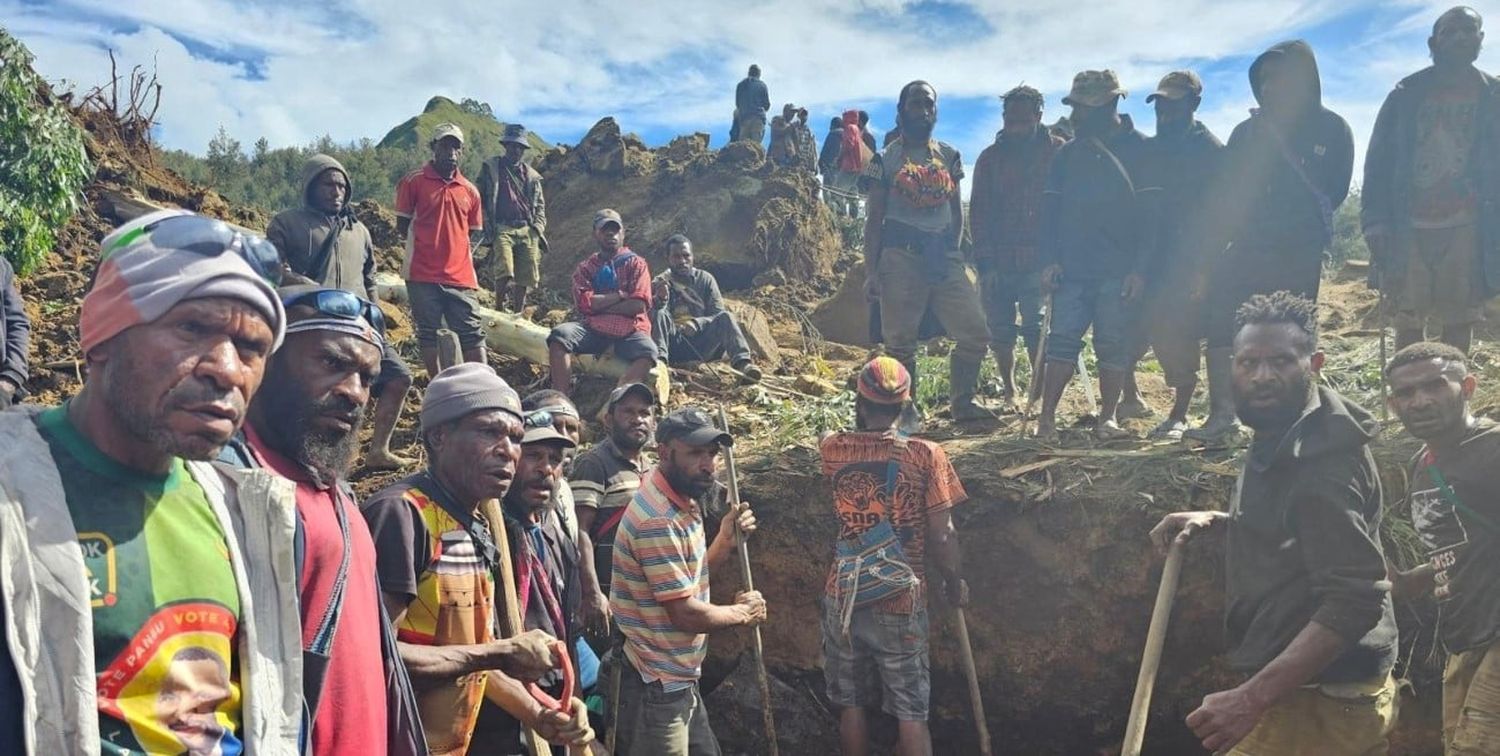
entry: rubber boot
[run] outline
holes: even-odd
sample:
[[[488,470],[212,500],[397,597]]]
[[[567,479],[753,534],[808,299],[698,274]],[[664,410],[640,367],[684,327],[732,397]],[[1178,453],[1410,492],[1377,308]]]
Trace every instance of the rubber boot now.
[[[1233,394],[1231,349],[1227,347],[1207,349],[1206,370],[1208,381],[1210,412],[1202,427],[1185,431],[1183,439],[1207,443],[1222,443],[1239,435],[1240,427],[1236,417]]]
[[[995,419],[996,415],[975,402],[981,366],[982,362],[959,358],[957,355],[950,357],[950,412],[953,420],[960,422],[985,419]]]

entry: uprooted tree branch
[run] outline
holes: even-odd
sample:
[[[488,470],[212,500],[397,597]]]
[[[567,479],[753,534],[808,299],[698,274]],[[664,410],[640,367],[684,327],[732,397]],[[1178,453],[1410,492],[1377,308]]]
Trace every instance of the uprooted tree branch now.
[[[120,76],[114,50],[109,50],[111,69],[109,81],[90,90],[81,101],[81,107],[109,112],[115,116],[111,123],[122,143],[132,146],[145,146],[150,144],[150,131],[153,126],[161,103],[162,87],[158,79],[157,67],[154,61],[149,73],[143,65],[134,65],[127,76]],[[146,151],[149,160],[151,153]]]

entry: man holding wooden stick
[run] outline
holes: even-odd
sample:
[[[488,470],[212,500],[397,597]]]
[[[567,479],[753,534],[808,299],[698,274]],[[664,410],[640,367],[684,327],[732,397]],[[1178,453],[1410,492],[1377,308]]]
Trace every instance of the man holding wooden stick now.
[[[842,751],[845,756],[863,756],[870,752],[865,707],[878,704],[898,721],[899,752],[906,756],[926,756],[932,753],[929,725],[930,670],[925,566],[932,564],[948,601],[957,608],[968,604],[968,586],[960,576],[960,553],[950,510],[968,497],[940,444],[906,437],[895,429],[903,409],[911,397],[911,376],[899,360],[878,356],[861,370],[857,380],[856,431],[831,434],[820,443],[824,474],[830,479],[841,526],[834,567],[828,579],[823,625],[825,673],[830,701],[839,708]]]
[[[520,397],[488,365],[465,363],[445,369],[429,384],[421,410],[422,439],[428,453],[429,468],[376,494],[361,508],[376,546],[376,559],[383,599],[398,633],[401,657],[419,690],[419,708],[429,747],[434,754],[514,753],[507,744],[471,742],[484,700],[500,705],[546,739],[566,744],[587,739],[586,718],[575,708],[572,715],[544,708],[520,683],[538,679],[556,667],[552,636],[536,629],[505,640],[498,637],[496,575],[500,556],[488,523],[478,515],[484,502],[504,498],[515,479],[524,435]]]
[[[735,550],[757,525],[748,503],[728,508],[712,545],[706,545],[704,501],[716,490],[715,474],[722,450],[734,440],[700,409],[684,408],[665,416],[657,426],[659,465],[643,480],[620,525],[615,541],[611,609],[625,638],[625,666],[621,674],[616,752],[624,756],[716,756],[721,753],[698,688],[709,632],[765,622],[766,602],[756,590],[739,593],[731,605],[710,604],[709,572],[734,557]]]

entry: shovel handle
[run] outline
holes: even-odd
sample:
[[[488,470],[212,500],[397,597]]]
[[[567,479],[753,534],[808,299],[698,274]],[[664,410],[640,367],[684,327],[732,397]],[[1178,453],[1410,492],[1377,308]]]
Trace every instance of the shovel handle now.
[[[1122,756],[1140,756],[1143,746],[1145,727],[1150,714],[1149,707],[1158,669],[1161,661],[1166,633],[1179,582],[1183,553],[1182,544],[1174,540],[1168,553],[1151,619],[1122,751]]]

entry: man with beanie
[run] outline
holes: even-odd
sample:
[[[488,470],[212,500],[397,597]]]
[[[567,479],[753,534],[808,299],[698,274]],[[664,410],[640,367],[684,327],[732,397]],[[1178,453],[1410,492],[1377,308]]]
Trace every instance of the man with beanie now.
[[[519,396],[488,365],[464,363],[442,370],[428,386],[421,413],[421,430],[429,461],[428,469],[381,490],[361,507],[375,545],[377,570],[385,607],[398,632],[400,655],[419,690],[421,718],[429,747],[434,754],[468,753],[483,699],[515,701],[524,726],[558,742],[574,742],[587,732],[581,717],[548,710],[532,699],[520,683],[539,679],[556,667],[551,635],[534,630],[506,640],[498,640],[496,578],[499,553],[480,508],[485,501],[504,498],[514,479],[524,432]]]
[[[500,138],[503,154],[484,160],[478,182],[484,217],[486,242],[491,248],[497,308],[506,309],[509,290],[509,308],[518,315],[523,310],[528,292],[540,283],[540,258],[546,250],[546,210],[541,175],[523,160],[530,146],[525,126],[509,123]]]
[[[14,270],[4,257],[0,255],[0,411],[7,409],[26,395],[24,386],[29,375],[28,364],[30,341],[30,321],[24,310],[23,301],[16,284]]]
[[[1240,433],[1235,418],[1232,354],[1238,308],[1253,296],[1287,290],[1316,302],[1320,286],[1323,254],[1332,239],[1334,215],[1349,193],[1354,157],[1353,135],[1344,119],[1324,106],[1319,69],[1311,45],[1299,39],[1274,45],[1252,63],[1248,77],[1258,106],[1230,135],[1206,217],[1216,220],[1206,253],[1219,255],[1208,287],[1206,372],[1209,384],[1210,413],[1203,426],[1185,431],[1184,438],[1218,444]]]
[[[897,721],[900,754],[931,754],[931,740],[928,725],[930,691],[927,584],[942,592],[951,606],[967,606],[969,589],[961,576],[959,548],[950,510],[968,497],[941,445],[908,437],[896,427],[912,391],[912,377],[899,362],[889,357],[876,357],[858,373],[854,431],[827,434],[820,443],[823,474],[830,479],[840,532],[823,602],[822,632],[827,690],[831,702],[839,708],[842,751],[846,754],[870,753],[866,708],[878,705]],[[857,556],[884,543],[879,565]],[[938,571],[934,581],[924,577],[928,565]],[[878,580],[867,580],[862,574],[879,574]]]
[[[423,362],[430,378],[438,373],[437,331],[444,327],[457,333],[465,362],[485,363],[484,334],[475,293],[479,287],[471,250],[483,234],[482,198],[477,188],[458,169],[463,156],[464,134],[456,124],[444,123],[435,128],[430,144],[433,157],[425,166],[402,177],[396,191],[397,232],[407,240],[403,269]]]
[[[624,638],[624,661],[619,674],[620,700],[616,753],[622,756],[717,756],[720,752],[698,685],[707,648],[707,634],[735,627],[760,625],[766,620],[766,603],[758,591],[739,592],[731,605],[710,603],[710,570],[721,568],[757,526],[747,502],[727,507],[711,546],[704,536],[710,498],[720,486],[714,478],[721,453],[734,439],[702,410],[690,407],[672,412],[662,419],[657,430],[660,463],[641,485],[622,520],[615,543],[611,607]]]
[[[599,250],[576,265],[572,278],[572,295],[575,309],[583,318],[583,322],[568,322],[556,326],[547,337],[552,389],[565,393],[571,388],[571,356],[576,353],[598,355],[613,349],[614,356],[628,365],[619,385],[644,382],[659,356],[653,339],[650,313],[653,303],[651,273],[645,260],[623,244],[625,231],[620,213],[612,209],[601,209],[594,217],[592,234]]]
[[[267,238],[275,245],[289,273],[312,284],[347,291],[367,303],[376,301],[374,242],[366,226],[355,216],[349,203],[352,185],[345,168],[334,158],[319,153],[305,161],[302,173],[303,207],[278,213],[267,228]],[[396,469],[414,464],[413,460],[394,454],[390,448],[391,438],[412,384],[412,373],[394,347],[383,340],[379,376],[370,391],[375,400],[371,444],[363,465],[372,470]]]
[[[304,655],[304,695],[312,720],[308,741],[316,754],[407,754],[425,756],[413,693],[394,645],[394,632],[385,620],[376,579],[375,549],[346,479],[352,464],[364,413],[380,371],[384,324],[376,306],[341,289],[302,285],[279,290],[287,315],[287,340],[268,362],[262,391],[251,404],[235,465],[269,470],[295,483],[297,570]]]
[[[139,217],[104,238],[95,282],[82,301],[80,345],[89,376],[80,392],[62,405],[0,415],[0,569],[7,577],[0,588],[9,641],[0,656],[16,653],[20,691],[0,689],[0,701],[16,701],[29,715],[21,723],[30,754],[171,752],[294,753],[298,747],[302,705],[296,585],[292,578],[293,485],[265,471],[233,473],[208,464],[242,424],[271,354],[282,342],[285,315],[273,286],[282,270],[274,248],[265,239],[240,233],[219,221],[174,209]],[[162,706],[184,681],[197,692],[191,706]],[[183,661],[199,675],[186,681],[173,672]]]

